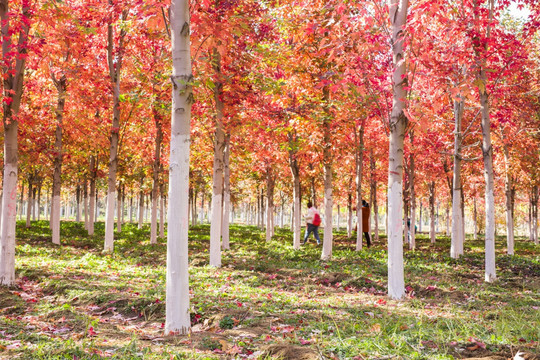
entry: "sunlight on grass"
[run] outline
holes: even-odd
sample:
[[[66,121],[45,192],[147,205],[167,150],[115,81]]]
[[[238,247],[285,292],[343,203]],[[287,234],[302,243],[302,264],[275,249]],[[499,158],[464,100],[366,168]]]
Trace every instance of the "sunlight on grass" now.
[[[407,359],[452,359],[465,354],[476,355],[519,349],[539,353],[540,321],[539,301],[540,263],[537,247],[521,239],[517,243],[517,257],[498,254],[498,281],[492,285],[483,282],[483,242],[467,240],[465,256],[458,260],[448,257],[449,239],[443,237],[433,246],[426,236],[419,235],[417,252],[404,251],[407,297],[400,302],[389,300],[386,295],[387,260],[384,240],[360,252],[354,251],[354,241],[343,234],[336,237],[332,261],[320,261],[321,248],[310,242],[297,251],[292,248],[292,233],[281,229],[269,244],[264,240],[264,232],[254,227],[231,226],[231,250],[223,251],[223,268],[217,269],[208,266],[209,227],[203,224],[190,230],[190,273],[191,311],[193,331],[190,337],[163,337],[165,302],[165,243],[162,238],[157,245],[149,245],[148,229],[140,230],[133,224],[124,224],[122,233],[117,235],[114,254],[102,254],[102,224],[98,226],[96,236],[86,237],[81,223],[62,223],[62,246],[52,246],[46,222],[37,222],[31,229],[18,226],[17,267],[17,287],[0,293],[3,307],[0,311],[0,356],[23,359],[178,359],[277,358],[273,354],[292,359],[300,353],[306,358],[365,359],[398,355]]]

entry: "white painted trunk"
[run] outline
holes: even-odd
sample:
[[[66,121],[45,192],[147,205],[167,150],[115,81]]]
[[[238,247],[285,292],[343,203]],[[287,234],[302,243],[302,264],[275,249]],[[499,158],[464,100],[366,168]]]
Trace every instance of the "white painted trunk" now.
[[[84,227],[87,231],[88,230],[89,212],[89,208],[88,197],[86,191],[86,183],[85,186],[85,195],[83,198],[83,204],[84,222]]]
[[[165,221],[165,215],[166,217],[165,210],[165,196],[161,196],[160,205],[160,237],[163,238],[165,237],[165,225],[164,227]]]
[[[139,196],[139,201],[138,220],[138,229],[142,229],[144,217],[144,194],[141,192]]]
[[[485,214],[486,218],[485,241],[485,282],[494,282],[496,278],[495,253],[495,210],[494,187],[493,158],[493,150],[491,142],[491,126],[489,110],[488,96],[485,91],[480,91],[480,100],[482,108],[482,134],[483,136],[482,147],[484,162],[485,198]],[[485,82],[486,76],[482,70],[480,76]]]
[[[323,246],[321,258],[323,260],[327,260],[331,259],[332,255],[333,245],[333,235],[332,231],[333,227],[332,216],[333,203],[332,190],[332,181],[331,166],[327,165],[325,168],[325,181],[324,188],[325,186],[324,206],[325,210],[324,212],[325,216],[324,231],[323,242]]]
[[[348,210],[347,225],[347,234],[348,238],[350,238],[352,237],[353,225],[353,213],[352,206],[348,206]]]
[[[117,232],[119,232],[119,234],[122,230],[122,220],[121,216],[122,212],[122,206],[120,189],[117,193],[116,206],[116,224]]]
[[[133,198],[134,197],[130,196],[129,214],[128,217],[129,215],[129,222],[132,223],[133,221]]]
[[[410,243],[409,245],[411,250],[415,250],[416,246],[416,231],[415,227],[416,219],[416,207],[414,201],[412,204],[411,210],[411,214],[410,219],[411,217],[409,233],[410,231]]]
[[[464,241],[462,228],[464,225],[462,216],[461,203],[461,188],[460,183],[457,187],[455,178],[454,180],[453,198],[452,205],[452,233],[450,255],[452,258],[456,259],[463,255],[463,249]],[[454,168],[454,178],[455,176],[455,170]]]
[[[93,234],[94,236],[95,213],[95,208],[96,204],[95,197],[94,191],[95,193],[95,182],[91,180],[90,186],[89,207],[89,211],[88,218],[89,216],[88,227],[88,235],[92,236]]]
[[[403,171],[403,155],[405,130],[407,119],[404,114],[405,105],[404,101],[408,97],[404,86],[406,86],[406,76],[403,46],[403,32],[406,22],[408,0],[388,0],[392,31],[392,44],[394,71],[392,75],[393,93],[393,104],[390,123],[388,195],[388,295],[394,299],[400,299],[405,295],[404,278],[403,247],[403,215],[402,211]]]
[[[477,202],[476,197],[474,197],[473,202],[473,226],[474,230],[473,239],[476,240],[478,239],[478,231],[477,212]]]
[[[173,85],[169,182],[169,195],[166,286],[166,314],[165,331],[166,335],[173,333],[186,334],[190,332],[188,259],[189,170],[190,132],[191,106],[191,70],[189,28],[189,4],[187,0],[172,0],[170,11],[172,41],[173,73],[172,77]]]
[[[293,230],[293,248],[296,250],[300,249],[301,237],[301,209],[300,188],[299,179],[294,179],[293,198],[294,203],[292,216],[294,225]]]
[[[152,196],[151,207],[151,216],[150,237],[150,243],[152,244],[156,244],[157,242],[157,224],[158,204],[158,200],[157,191],[155,191],[155,194],[156,195]],[[189,204],[188,207],[189,209]]]
[[[53,221],[52,222],[52,242],[59,245],[60,243],[60,196],[58,195],[54,195],[52,199],[52,210],[51,217]]]
[[[107,252],[112,252],[114,245],[114,226],[115,196],[116,191],[113,187],[112,192],[110,188],[106,198],[105,230],[105,234],[104,251]],[[112,177],[116,178],[116,174],[109,174],[110,179]]]
[[[359,132],[357,147],[356,164],[355,163],[356,173],[356,186],[357,196],[356,200],[357,218],[357,230],[356,247],[356,251],[362,251],[362,240],[364,231],[369,231],[369,229],[363,229],[362,193],[363,163],[363,137],[364,131],[362,126]]]
[[[504,146],[504,151],[505,167],[506,175],[505,180],[506,210],[505,208],[506,216],[507,240],[507,255],[514,255],[514,227],[513,212],[512,189],[513,185],[512,182],[512,178],[510,172],[510,155],[508,147],[505,143]]]
[[[450,256],[456,259],[463,255],[464,237],[464,220],[462,216],[462,194],[461,171],[462,136],[461,126],[464,109],[464,102],[460,96],[460,100],[454,100],[454,107],[455,128],[454,135],[454,157],[453,180],[452,207],[452,220],[451,243]]]
[[[26,222],[26,228],[30,228],[31,227],[31,223],[32,205],[32,185],[29,180],[28,198],[27,203]]]
[[[223,191],[224,195],[223,201],[222,228],[222,249],[226,250],[230,248],[229,229],[230,211],[231,207],[230,200],[230,168],[229,164],[230,160],[230,135],[227,135],[225,139],[224,160],[224,187]]]
[[[16,152],[17,146],[17,126],[14,122],[14,134],[7,133],[12,129],[6,130],[5,134],[4,151],[4,158],[5,160],[3,180],[2,215],[0,247],[0,285],[12,286],[15,282],[15,251],[16,209],[17,187],[17,156]],[[15,149],[15,162],[7,162],[9,155]]]

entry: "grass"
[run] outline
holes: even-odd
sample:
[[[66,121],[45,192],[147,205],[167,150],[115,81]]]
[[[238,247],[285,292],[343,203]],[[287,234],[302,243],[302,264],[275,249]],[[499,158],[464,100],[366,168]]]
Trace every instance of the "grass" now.
[[[95,236],[88,236],[81,223],[63,221],[61,230],[62,246],[53,246],[47,221],[37,221],[28,229],[18,222],[16,259],[17,283],[12,289],[0,288],[0,359],[390,359],[447,359],[492,356],[512,357],[519,349],[540,360],[540,248],[524,239],[517,239],[515,256],[504,255],[504,238],[497,239],[497,282],[488,284],[483,281],[483,242],[467,239],[464,256],[457,261],[449,257],[449,239],[440,236],[434,246],[421,234],[417,240],[418,250],[404,252],[407,295],[401,302],[389,300],[386,295],[386,255],[384,238],[369,249],[354,252],[354,241],[341,232],[334,233],[333,260],[320,261],[321,248],[312,241],[297,251],[292,249],[292,234],[279,228],[273,240],[267,244],[263,232],[256,227],[232,225],[231,230],[231,250],[223,252],[222,269],[208,267],[209,226],[193,226],[190,231],[190,278],[192,330],[191,336],[164,336],[166,242],[161,238],[156,245],[149,245],[149,228],[138,229],[135,224],[125,224],[120,234],[116,232],[114,254],[102,254],[104,225],[97,223]]]

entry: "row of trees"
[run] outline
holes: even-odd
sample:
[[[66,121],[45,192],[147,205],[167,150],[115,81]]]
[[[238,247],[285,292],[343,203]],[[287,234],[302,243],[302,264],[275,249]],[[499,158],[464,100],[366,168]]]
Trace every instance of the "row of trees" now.
[[[520,20],[508,12],[510,1],[468,0],[457,2],[422,0],[410,6],[406,0],[292,1],[217,0],[188,3],[184,1],[67,1],[53,4],[47,1],[1,0],[0,11],[2,22],[3,75],[4,163],[0,266],[0,284],[11,285],[15,279],[15,227],[17,199],[24,185],[30,194],[43,187],[52,193],[51,223],[53,243],[60,244],[60,201],[63,191],[77,192],[88,210],[87,229],[93,233],[97,179],[106,180],[106,211],[104,251],[113,251],[115,217],[126,198],[152,196],[151,242],[156,242],[158,209],[168,187],[168,216],[167,331],[184,331],[189,327],[187,265],[188,210],[196,213],[198,196],[211,192],[210,266],[221,267],[221,251],[228,248],[228,224],[231,205],[266,208],[267,240],[272,239],[277,193],[292,206],[293,247],[300,248],[302,199],[320,200],[326,220],[321,259],[331,259],[333,216],[336,206],[346,206],[350,222],[363,197],[369,200],[375,212],[382,203],[388,210],[389,296],[400,299],[404,294],[403,253],[403,219],[409,217],[414,225],[420,200],[428,203],[432,213],[437,197],[452,203],[452,257],[463,255],[465,204],[485,211],[486,281],[495,281],[495,205],[504,204],[507,213],[508,253],[513,255],[514,211],[516,204],[530,203],[530,222],[536,235],[539,171],[539,159],[538,28],[540,7],[534,0],[527,0],[530,16]],[[355,248],[362,249],[360,220]],[[411,225],[411,250],[416,245]]]

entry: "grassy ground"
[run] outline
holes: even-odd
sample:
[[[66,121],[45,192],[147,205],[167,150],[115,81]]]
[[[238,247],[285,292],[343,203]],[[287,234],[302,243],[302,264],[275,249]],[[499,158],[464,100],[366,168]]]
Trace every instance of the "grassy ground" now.
[[[33,222],[30,230],[18,223],[17,284],[12,289],[0,288],[0,359],[407,359],[442,359],[486,357],[505,360],[523,350],[523,359],[540,359],[540,290],[540,248],[518,238],[515,257],[504,255],[504,238],[497,241],[497,283],[487,284],[483,281],[483,243],[466,240],[465,256],[458,260],[449,259],[449,238],[440,238],[435,246],[420,235],[417,252],[405,251],[406,300],[398,302],[386,298],[386,262],[385,239],[360,252],[355,252],[353,242],[342,233],[336,232],[332,261],[320,261],[320,249],[312,240],[299,251],[293,251],[291,232],[279,230],[273,241],[266,244],[263,232],[254,227],[231,226],[231,250],[223,253],[223,268],[208,268],[209,226],[192,227],[190,234],[190,281],[193,331],[189,337],[169,337],[163,336],[166,244],[162,238],[157,245],[149,245],[148,227],[138,231],[136,225],[126,224],[116,237],[114,254],[102,254],[104,226],[97,223],[96,236],[88,237],[81,224],[67,221],[62,224],[62,246],[53,246],[47,222]]]

